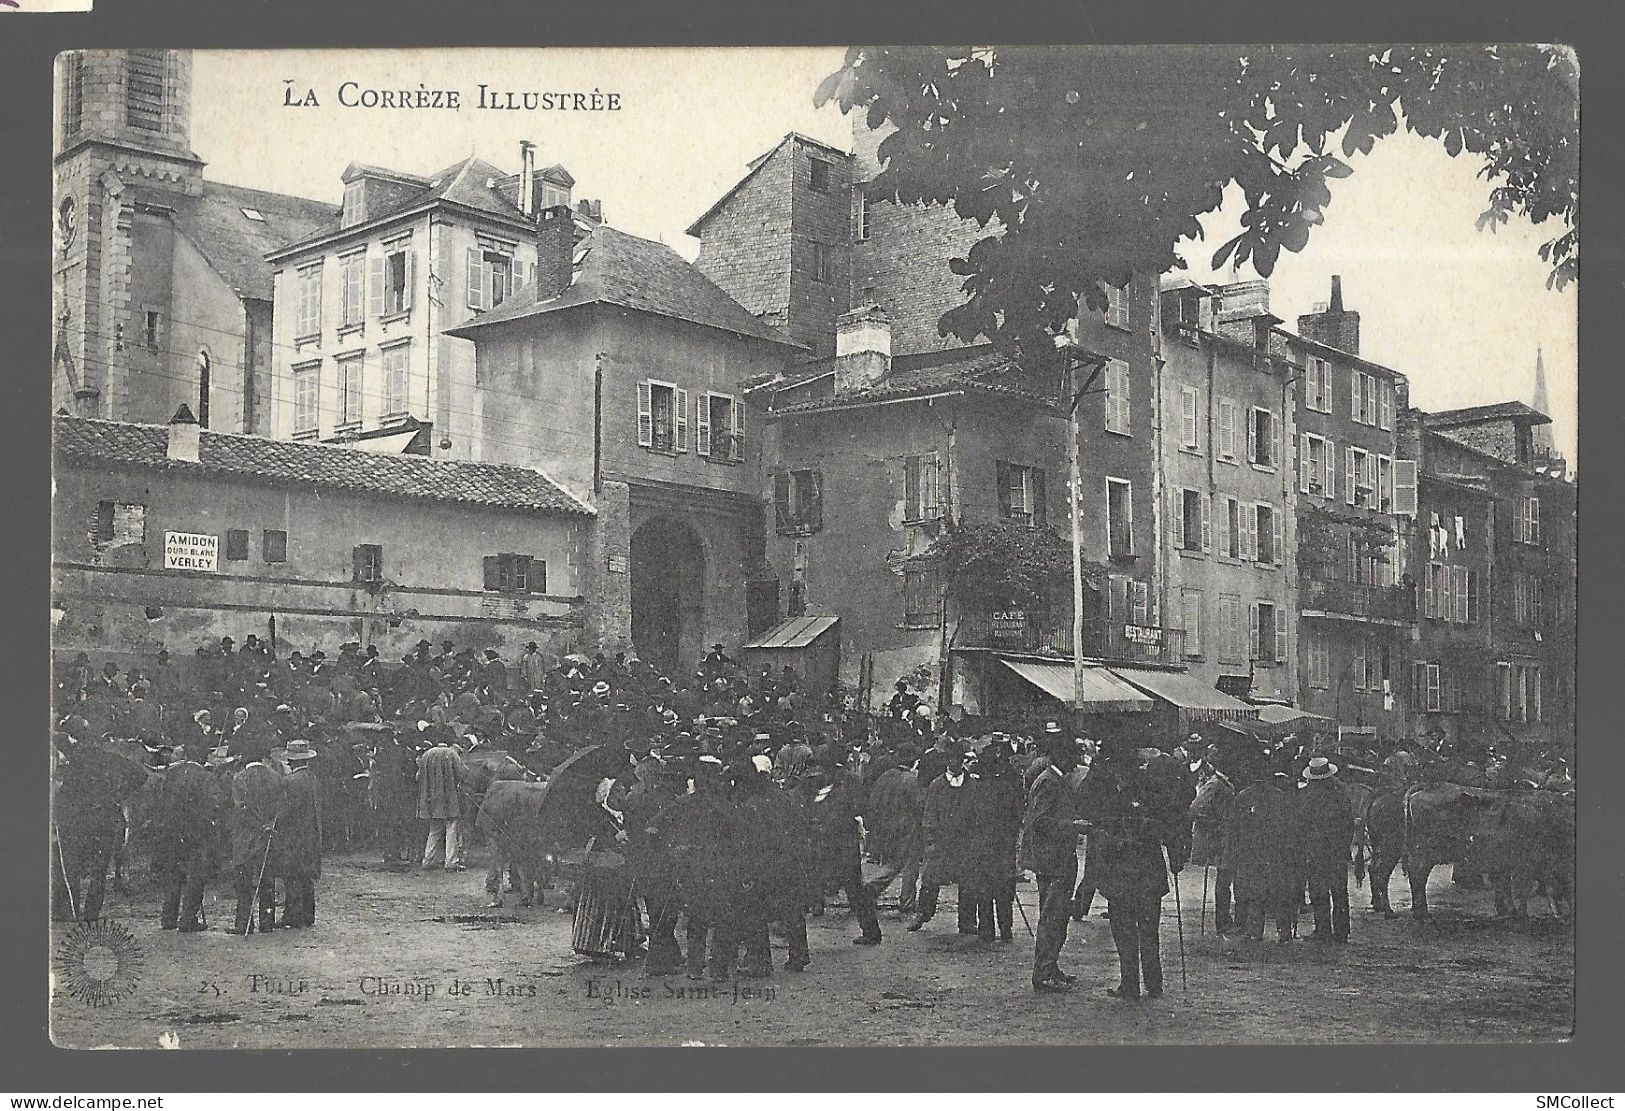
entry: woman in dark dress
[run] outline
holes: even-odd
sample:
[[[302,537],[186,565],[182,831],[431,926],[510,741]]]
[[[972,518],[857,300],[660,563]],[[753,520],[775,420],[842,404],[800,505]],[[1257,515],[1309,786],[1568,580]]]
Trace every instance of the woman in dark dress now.
[[[583,849],[568,855],[565,862],[575,864],[578,893],[572,924],[572,946],[575,952],[598,960],[627,958],[635,952],[639,925],[633,876],[622,854],[603,845],[614,845],[623,828],[622,815],[610,806],[610,791],[615,781],[606,778],[598,784],[594,797],[601,821]]]

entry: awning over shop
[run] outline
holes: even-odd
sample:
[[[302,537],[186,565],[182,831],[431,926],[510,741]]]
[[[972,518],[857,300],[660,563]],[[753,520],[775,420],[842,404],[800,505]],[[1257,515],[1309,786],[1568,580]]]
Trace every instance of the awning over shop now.
[[[1117,676],[1138,688],[1187,712],[1194,719],[1252,719],[1258,716],[1259,708],[1245,703],[1210,686],[1198,678],[1183,672],[1163,671],[1118,666],[1109,669]]]
[[[747,650],[785,650],[805,648],[834,627],[840,619],[834,616],[802,616],[787,619],[743,646]]]
[[[1333,719],[1294,707],[1275,704],[1258,706],[1260,721],[1273,725],[1301,724],[1302,728],[1319,729],[1330,729],[1334,724]]]
[[[1083,668],[1082,679],[1083,702],[1076,708],[1084,712],[1149,712],[1153,707],[1152,700],[1102,667]],[[998,657],[1003,665],[1046,694],[1070,706],[1074,703],[1074,677],[1071,663],[1055,663]]]

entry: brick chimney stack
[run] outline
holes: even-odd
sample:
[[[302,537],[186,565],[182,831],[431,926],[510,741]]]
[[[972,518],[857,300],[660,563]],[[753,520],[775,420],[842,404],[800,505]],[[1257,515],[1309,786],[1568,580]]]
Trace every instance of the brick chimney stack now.
[[[1298,332],[1303,337],[1355,355],[1359,355],[1360,333],[1360,313],[1344,309],[1340,274],[1331,278],[1331,298],[1325,309],[1298,317]]]
[[[200,427],[188,406],[183,403],[177,410],[168,425],[167,457],[173,461],[200,462]]]
[[[534,213],[535,173],[535,144],[527,139],[520,143],[521,153],[521,170],[519,180],[519,193],[518,206],[523,215],[530,216]]]
[[[892,342],[891,320],[888,314],[876,304],[858,307],[838,317],[836,323],[835,392],[839,394],[872,386],[881,381],[890,370]]]
[[[554,206],[545,209],[539,214],[537,241],[538,256],[536,297],[538,301],[548,300],[563,293],[571,284],[575,247],[574,222],[571,209],[567,206]]]

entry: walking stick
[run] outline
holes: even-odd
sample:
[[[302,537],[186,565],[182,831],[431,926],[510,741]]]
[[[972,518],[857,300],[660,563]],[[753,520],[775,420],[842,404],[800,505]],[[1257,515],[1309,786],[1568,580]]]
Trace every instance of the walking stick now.
[[[1209,873],[1208,866],[1204,864],[1203,891],[1200,917],[1199,920],[1199,937],[1205,936],[1205,914],[1208,895],[1209,879]]]
[[[75,885],[67,868],[59,834],[56,840],[57,855],[69,901],[70,912],[73,921],[77,921],[78,917],[76,904]]]
[[[1178,932],[1182,987],[1182,991],[1188,994],[1188,984],[1179,885],[1178,872],[1173,870],[1164,849],[1164,860],[1172,880],[1174,892],[1176,899],[1176,920]]]
[[[264,874],[267,867],[269,854],[276,829],[277,818],[275,816],[267,832],[267,842],[252,894],[252,899],[247,933],[256,932],[255,927],[258,917],[260,892],[263,885]]]
[[[1032,925],[1027,915],[1023,904],[1019,897],[1019,892],[1013,900],[1022,917],[1024,924],[1028,930],[1030,936],[1036,938],[1036,934]]]

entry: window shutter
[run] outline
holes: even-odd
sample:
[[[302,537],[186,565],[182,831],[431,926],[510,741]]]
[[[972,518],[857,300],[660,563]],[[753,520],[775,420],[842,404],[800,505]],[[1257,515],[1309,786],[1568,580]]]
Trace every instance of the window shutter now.
[[[1426,663],[1427,704],[1428,711],[1438,712],[1441,708],[1441,693],[1440,668],[1438,664]]]
[[[1362,411],[1361,398],[1361,380],[1362,376],[1359,371],[1352,371],[1350,380],[1351,388],[1351,417],[1358,424],[1361,420]]]
[[[1438,567],[1439,581],[1438,616],[1440,620],[1448,621],[1452,620],[1454,610],[1452,588],[1451,568],[1442,565]]]
[[[1185,546],[1185,509],[1187,491],[1175,487],[1175,503],[1170,514],[1171,520],[1170,530],[1172,546],[1177,550],[1182,550]]]
[[[1395,460],[1393,467],[1394,480],[1393,511],[1394,515],[1413,516],[1417,513],[1417,462],[1413,460]]]
[[[790,499],[791,489],[791,479],[788,473],[781,472],[774,475],[774,492],[776,527],[781,532],[788,532],[794,524]]]
[[[1243,506],[1240,514],[1241,528],[1241,558],[1245,560],[1256,561],[1257,557],[1256,512],[1256,506],[1249,504]]]
[[[1029,507],[1035,527],[1047,527],[1047,511],[1045,491],[1045,471],[1040,468],[1034,468],[1030,471],[1032,490],[1032,500],[1033,504]]]
[[[942,467],[935,452],[923,457],[921,475],[924,491],[923,516],[932,519],[939,519],[943,514],[943,500],[941,495]]]
[[[1188,447],[1198,447],[1198,424],[1197,420],[1198,394],[1196,389],[1184,386],[1181,391],[1182,443]]]
[[[640,447],[652,447],[652,410],[651,385],[648,380],[637,382],[637,441]]]
[[[406,249],[404,260],[404,274],[402,296],[402,311],[412,308],[413,292],[415,287],[416,251],[412,249]]]
[[[675,417],[674,426],[674,450],[679,453],[688,451],[689,393],[684,389],[674,389],[674,398]]]
[[[1255,603],[1249,603],[1248,608],[1249,634],[1249,660],[1258,660],[1260,650],[1259,625],[1259,606]]]
[[[1382,383],[1379,387],[1379,425],[1384,430],[1392,430],[1394,423],[1394,402],[1393,389],[1391,383]]]
[[[478,247],[468,249],[466,254],[467,288],[466,303],[469,308],[479,310],[485,309],[489,301],[488,286],[488,270],[484,264],[483,255]]]
[[[1424,610],[1425,617],[1432,619],[1437,617],[1436,569],[1436,565],[1429,565],[1424,578],[1425,601]]]
[[[1284,462],[1283,423],[1274,412],[1267,410],[1268,416],[1269,435],[1270,465],[1276,467],[1282,466]]]
[[[526,561],[529,591],[533,593],[545,594],[547,590],[547,564],[545,560],[534,557],[526,557]]]
[[[1469,570],[1467,580],[1467,621],[1472,624],[1480,619],[1480,579],[1478,570]]]
[[[386,273],[386,259],[382,257],[375,257],[368,260],[368,312],[375,317],[385,315]]]
[[[915,520],[923,517],[922,475],[921,476],[922,456],[909,456],[904,458],[904,520]]]
[[[743,398],[735,396],[732,400],[730,411],[732,419],[732,441],[730,447],[729,457],[737,461],[742,461],[745,457],[744,445],[745,441],[745,424],[746,420],[745,411],[746,405]]]
[[[1468,570],[1463,567],[1453,567],[1451,570],[1452,580],[1453,610],[1452,619],[1458,623],[1465,623],[1469,620],[1468,615],[1469,606],[1468,589],[1469,585]]]
[[[1212,503],[1211,496],[1204,493],[1201,497],[1201,547],[1204,552],[1212,552]]]
[[[1531,544],[1541,544],[1540,515],[1540,499],[1532,496],[1529,500],[1529,524],[1528,528]]]
[[[1272,511],[1273,533],[1273,547],[1272,551],[1275,565],[1279,566],[1284,564],[1284,525],[1285,515],[1284,511]]]
[[[499,590],[501,585],[500,566],[500,556],[485,556],[483,560],[483,577],[484,589],[490,591]]]
[[[710,418],[710,399],[708,394],[702,393],[697,396],[695,404],[696,446],[696,453],[701,456],[709,456],[712,452],[712,432]]]
[[[1009,464],[1002,460],[995,460],[998,497],[1001,518],[1010,518],[1012,511],[1010,491]]]
[[[352,548],[352,580],[357,582],[364,581],[365,558],[364,546],[357,545]]]
[[[1256,463],[1258,459],[1258,451],[1256,410],[1249,410],[1247,416],[1247,461]]]
[[[1311,442],[1309,436],[1306,432],[1301,437],[1301,442],[1299,466],[1300,474],[1300,492],[1305,493],[1310,492],[1311,480],[1310,468],[1312,461]]]
[[[1274,608],[1275,634],[1275,663],[1283,663],[1287,662],[1287,614],[1284,608],[1278,605]]]
[[[814,531],[821,529],[822,523],[821,472],[815,470],[805,472],[809,484],[807,493],[810,497],[810,505],[806,514],[806,524]]]
[[[1351,445],[1345,448],[1345,474],[1344,489],[1346,504],[1355,505],[1355,488],[1357,481],[1355,450]]]

